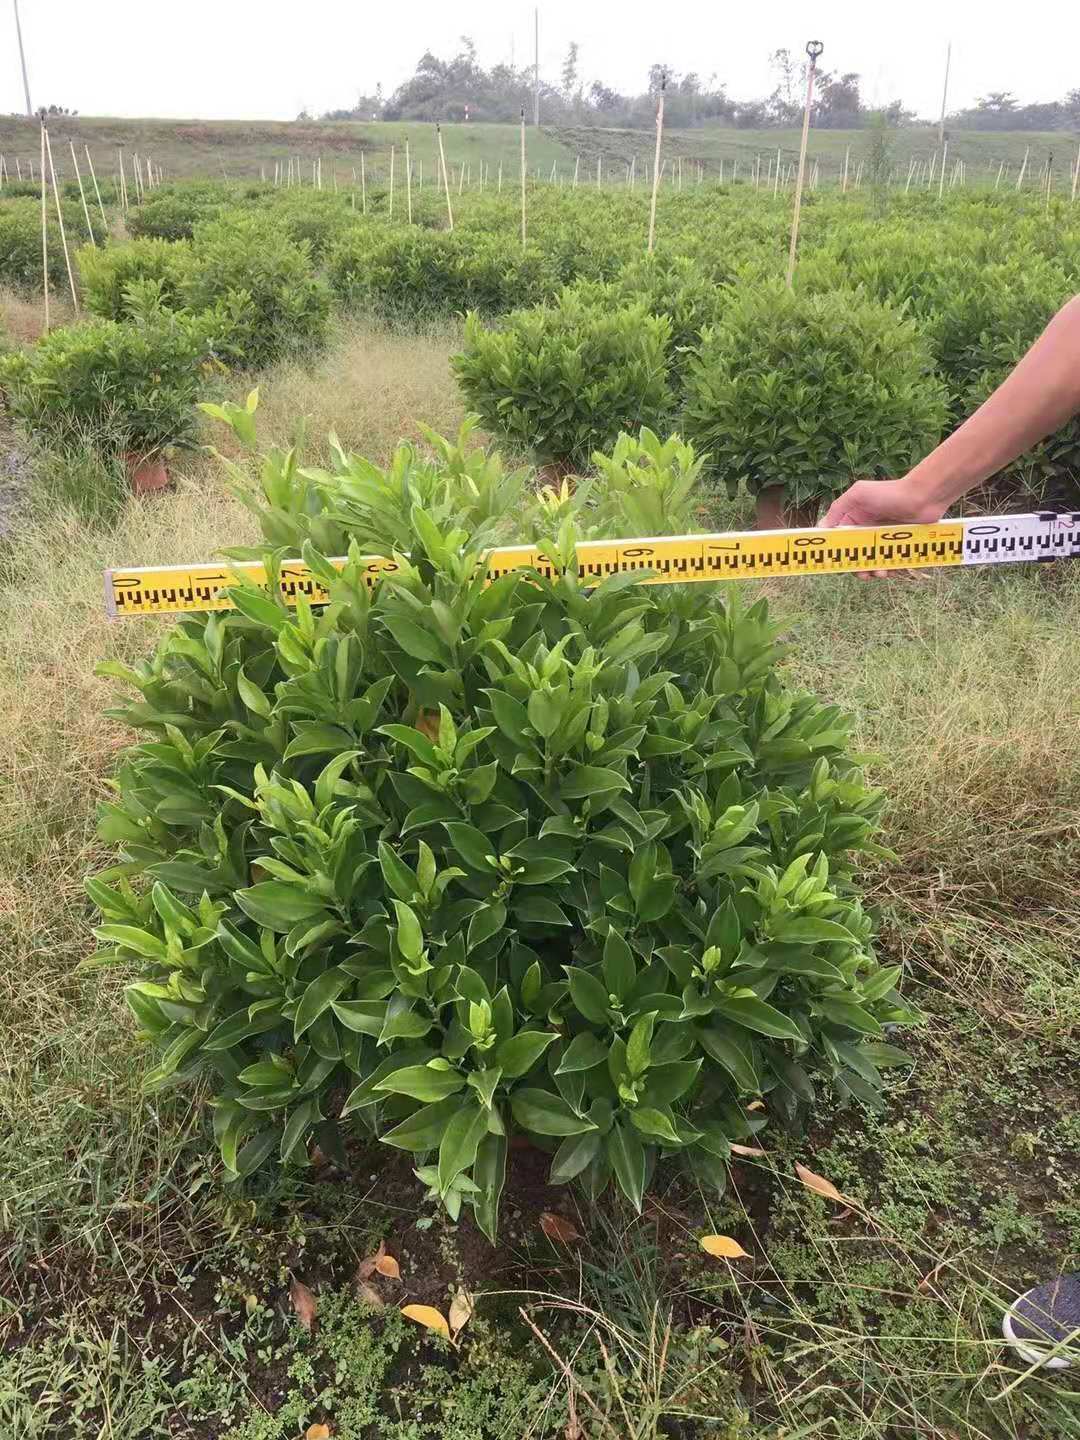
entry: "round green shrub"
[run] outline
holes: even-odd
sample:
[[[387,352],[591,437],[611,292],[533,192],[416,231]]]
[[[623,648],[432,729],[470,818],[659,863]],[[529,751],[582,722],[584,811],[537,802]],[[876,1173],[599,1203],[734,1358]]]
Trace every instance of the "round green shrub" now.
[[[157,283],[162,305],[175,310],[181,306],[179,285],[190,250],[188,242],[174,242],[153,238],[141,238],[126,243],[112,244],[102,248],[84,246],[77,255],[82,295],[87,309],[102,318],[119,320],[128,316],[127,291],[132,284],[149,280]]]
[[[621,431],[660,427],[673,406],[667,371],[671,324],[667,317],[651,315],[644,303],[618,308],[588,303],[566,292],[556,305],[512,312],[497,329],[486,329],[477,314],[467,317],[465,349],[451,361],[465,397],[487,428],[542,464],[585,466],[595,450],[611,448]]]
[[[196,224],[218,217],[232,200],[232,193],[229,187],[211,182],[189,182],[181,186],[149,192],[141,204],[131,208],[126,217],[126,227],[133,237],[150,237],[173,241],[192,238]]]
[[[435,231],[418,226],[388,229],[384,222],[358,222],[329,255],[327,269],[331,285],[343,301],[395,314],[479,312],[486,315],[501,314],[516,306],[538,302],[550,296],[555,288],[555,273],[544,253],[531,246],[523,251],[519,243],[503,236]]]
[[[217,316],[189,317],[161,313],[127,323],[104,320],[51,331],[35,345],[0,360],[0,389],[13,416],[38,436],[58,445],[90,441],[99,447],[150,451],[191,439],[196,419],[195,403],[208,384],[202,365],[211,355],[212,337],[221,320]]]
[[[686,372],[683,431],[697,449],[708,452],[711,464],[733,494],[741,481],[753,492],[782,485],[795,503],[833,496],[858,477],[883,477],[903,473],[928,452],[940,438],[945,416],[945,391],[933,371],[930,350],[912,322],[891,309],[849,292],[806,296],[771,286],[746,292],[726,307],[716,325],[706,332]]]
[[[40,205],[32,200],[15,199],[0,205],[0,285],[7,285],[23,293],[40,291],[43,287],[41,218]],[[47,237],[49,282],[51,288],[66,290],[69,284],[61,237],[51,199],[46,228]],[[68,245],[71,251],[88,237],[80,205],[76,216],[71,206],[65,204],[62,208]]]
[[[112,713],[147,737],[123,756],[100,830],[121,863],[88,883],[102,916],[97,960],[142,968],[126,994],[141,1033],[158,1052],[149,1088],[198,1080],[212,1100],[214,1130],[229,1177],[245,1176],[267,1161],[304,1167],[312,1141],[339,1154],[342,1134],[377,1139],[416,1156],[417,1176],[456,1216],[464,1204],[493,1238],[509,1142],[516,1131],[552,1154],[552,1181],[578,1180],[595,1196],[613,1179],[634,1206],[661,1161],[722,1187],[730,1148],[766,1123],[760,1108],[792,1125],[824,1096],[880,1106],[880,1070],[905,1058],[883,1039],[883,1026],[915,1019],[896,992],[901,968],[880,966],[852,873],[858,851],[871,850],[881,798],[863,785],[839,710],[781,684],[777,632],[761,600],[747,610],[708,587],[634,588],[632,580],[512,573],[485,586],[483,548],[515,534],[522,481],[466,443],[430,436],[433,458],[402,446],[387,471],[339,451],[334,472],[300,470],[296,455],[273,452],[262,461],[261,494],[246,495],[262,524],[271,588],[234,588],[235,612],[184,617],[145,664],[103,666],[137,693]],[[302,549],[332,603],[284,608],[273,584],[283,547]],[[372,595],[366,581],[373,550],[392,559]],[[574,536],[564,528],[554,549],[568,564]],[[322,557],[349,553],[340,572]]]
[[[237,213],[197,226],[192,247],[177,285],[184,306],[197,313],[224,303],[231,316],[230,348],[244,366],[257,367],[299,347],[319,343],[325,338],[330,316],[330,290],[316,274],[306,246],[294,243],[281,233],[268,215]]]

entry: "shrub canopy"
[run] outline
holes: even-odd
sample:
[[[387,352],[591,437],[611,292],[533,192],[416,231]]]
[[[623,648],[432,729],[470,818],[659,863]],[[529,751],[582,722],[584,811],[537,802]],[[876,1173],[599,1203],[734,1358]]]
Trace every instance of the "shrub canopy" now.
[[[138,695],[113,713],[147,737],[124,756],[100,828],[122,863],[88,885],[103,914],[98,962],[136,962],[144,973],[126,991],[141,1031],[158,1049],[151,1087],[205,1075],[212,1086],[214,1127],[229,1175],[244,1176],[266,1161],[305,1166],[310,1142],[339,1146],[343,1128],[415,1155],[418,1177],[456,1216],[465,1204],[493,1237],[510,1135],[521,1132],[552,1154],[551,1178],[600,1192],[611,1179],[636,1207],[656,1163],[672,1161],[721,1186],[730,1149],[765,1123],[752,1098],[789,1123],[825,1094],[879,1104],[880,1069],[904,1058],[882,1038],[882,1025],[914,1018],[897,995],[900,967],[881,967],[851,873],[858,851],[871,851],[881,797],[866,788],[847,749],[847,722],[835,707],[783,686],[775,664],[783,653],[763,600],[746,609],[709,586],[642,588],[632,576],[585,583],[573,570],[574,533],[565,518],[548,543],[553,574],[512,573],[485,584],[484,547],[515,536],[526,506],[520,477],[465,442],[453,444],[430,435],[431,457],[401,446],[387,471],[340,451],[333,471],[304,470],[293,452],[264,457],[257,494],[244,489],[266,535],[257,551],[274,582],[284,552],[301,550],[328,594],[289,611],[270,589],[238,585],[235,612],[184,617],[141,666],[103,666]],[[372,553],[385,557],[372,594]]]

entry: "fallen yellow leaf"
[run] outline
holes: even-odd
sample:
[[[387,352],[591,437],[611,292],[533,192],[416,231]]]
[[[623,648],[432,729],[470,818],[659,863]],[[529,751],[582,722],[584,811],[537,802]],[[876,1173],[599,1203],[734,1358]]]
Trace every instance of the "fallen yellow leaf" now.
[[[329,1426],[324,1423],[316,1423],[309,1426],[305,1434],[305,1440],[330,1440],[331,1432]]]
[[[400,1269],[398,1261],[394,1257],[387,1254],[381,1254],[375,1258],[375,1269],[381,1275],[388,1278],[400,1279]]]
[[[850,1203],[832,1183],[796,1162],[795,1169],[798,1177],[804,1186],[822,1197],[844,1204]]]
[[[707,1235],[700,1238],[701,1247],[708,1253],[716,1258],[734,1259],[747,1257],[748,1254],[739,1243],[729,1236],[717,1235]]]
[[[730,1143],[730,1149],[731,1153],[738,1156],[748,1158],[762,1158],[766,1156],[766,1152],[762,1149],[757,1147],[747,1146],[735,1143]]]
[[[439,1311],[430,1306],[415,1304],[411,1304],[402,1307],[401,1313],[407,1318],[442,1335],[446,1338],[450,1339],[450,1330],[446,1319]]]

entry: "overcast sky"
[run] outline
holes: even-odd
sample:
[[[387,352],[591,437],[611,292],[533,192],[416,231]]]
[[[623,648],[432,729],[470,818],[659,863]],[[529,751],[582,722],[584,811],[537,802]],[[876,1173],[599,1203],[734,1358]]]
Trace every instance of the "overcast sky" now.
[[[57,103],[92,115],[292,119],[304,105],[314,113],[352,104],[356,95],[382,85],[388,95],[428,48],[443,57],[454,53],[464,32],[474,38],[481,63],[533,58],[533,7],[513,0],[408,0],[408,4],[366,4],[361,0],[177,0],[19,0],[34,105]],[[645,4],[630,0],[549,0],[539,8],[541,74],[555,81],[569,41],[579,42],[581,75],[627,91],[640,91],[654,60],[708,79],[714,72],[734,99],[763,95],[773,87],[767,56],[780,45],[799,51],[810,37],[825,42],[824,67],[861,73],[865,100],[874,105],[899,97],[921,115],[936,116],[940,106],[946,41],[953,40],[950,110],[994,89],[1012,89],[1021,100],[1053,100],[1080,84],[1080,9],[1075,0],[1034,0],[1008,11],[982,0],[911,0],[897,7],[858,0],[824,0],[815,7],[789,0],[747,6],[690,0]],[[24,109],[11,0],[0,0],[0,113]]]

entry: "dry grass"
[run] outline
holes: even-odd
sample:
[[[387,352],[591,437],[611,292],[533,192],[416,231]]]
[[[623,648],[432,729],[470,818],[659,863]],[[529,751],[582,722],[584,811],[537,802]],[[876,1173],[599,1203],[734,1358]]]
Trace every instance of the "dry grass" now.
[[[41,295],[28,296],[7,287],[0,287],[0,336],[7,334],[19,344],[28,345],[35,343],[45,332],[45,320],[44,299]],[[50,299],[50,324],[52,328],[68,324],[74,316],[69,301],[53,295]]]
[[[386,463],[399,440],[421,440],[420,420],[440,433],[455,433],[465,412],[448,360],[461,346],[461,328],[449,322],[409,333],[363,318],[345,317],[330,347],[315,358],[282,362],[260,376],[259,434],[264,443],[290,444],[302,433],[304,454],[312,464],[325,463],[330,456],[326,438],[332,430],[347,450],[353,450],[378,463]],[[221,433],[214,431],[214,444],[222,440]]]

